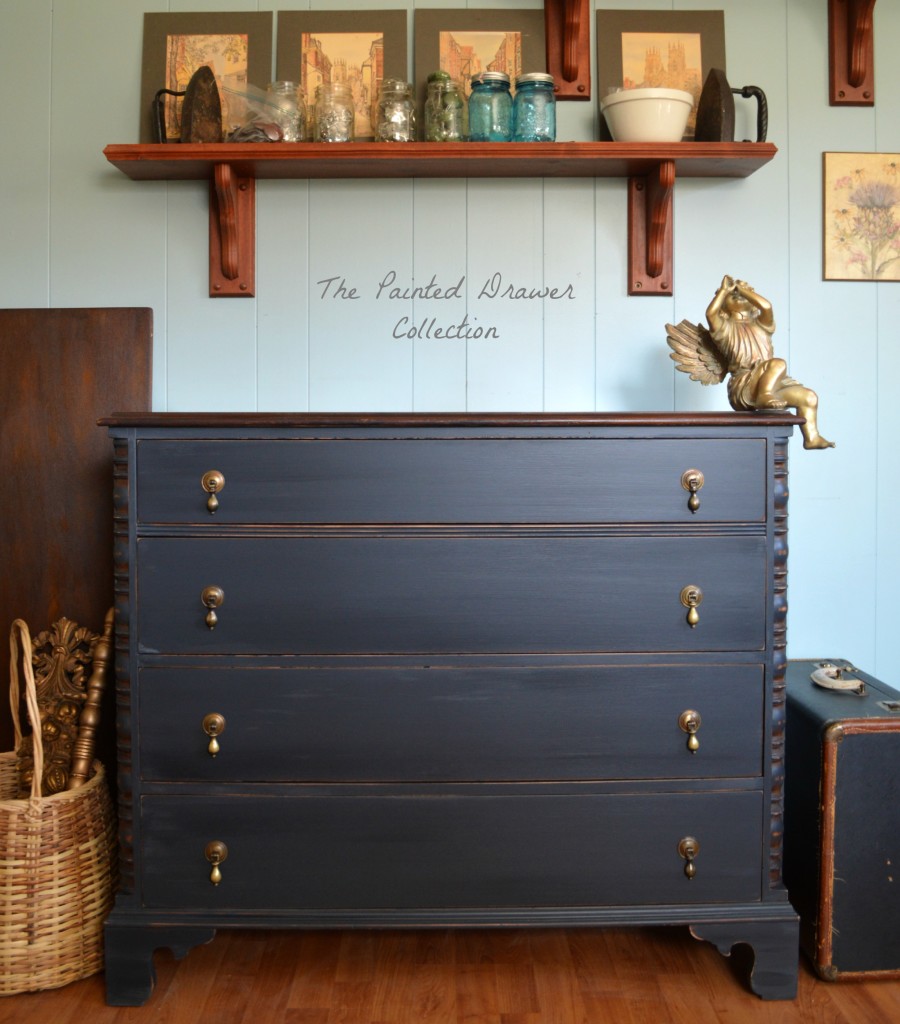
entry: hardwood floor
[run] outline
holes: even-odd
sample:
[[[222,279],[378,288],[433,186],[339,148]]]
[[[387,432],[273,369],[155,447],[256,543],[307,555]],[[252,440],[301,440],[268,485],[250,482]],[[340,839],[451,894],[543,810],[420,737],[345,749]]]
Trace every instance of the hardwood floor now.
[[[143,1008],[106,1007],[102,974],[59,990],[0,998],[0,1021],[42,1024],[420,1024],[896,1024],[900,1019],[900,980],[830,983],[818,980],[805,960],[801,960],[799,995],[795,1002],[763,1002],[747,988],[748,950],[739,947],[731,958],[722,958],[712,946],[693,940],[684,928],[647,928],[635,930],[362,932],[222,931],[211,944],[194,949],[180,962],[166,952],[157,953],[157,987]]]

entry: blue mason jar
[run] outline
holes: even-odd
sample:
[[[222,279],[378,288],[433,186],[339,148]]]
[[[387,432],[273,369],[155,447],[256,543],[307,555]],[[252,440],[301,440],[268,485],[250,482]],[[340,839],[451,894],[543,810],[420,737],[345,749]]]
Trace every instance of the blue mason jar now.
[[[514,106],[514,142],[531,142],[556,141],[556,114],[553,76],[548,74],[533,72],[517,76]]]
[[[474,76],[471,81],[471,90],[468,103],[469,119],[469,140],[477,142],[507,142],[512,140],[512,101],[509,75],[503,72],[485,71]]]

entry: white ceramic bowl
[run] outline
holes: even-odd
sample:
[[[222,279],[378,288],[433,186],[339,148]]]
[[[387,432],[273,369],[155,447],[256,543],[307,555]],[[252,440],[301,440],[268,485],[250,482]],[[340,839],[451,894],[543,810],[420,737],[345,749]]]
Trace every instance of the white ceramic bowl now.
[[[601,111],[606,119],[613,140],[621,142],[676,142],[682,140],[693,103],[693,94],[681,90],[658,88],[637,88],[620,90],[601,99]]]

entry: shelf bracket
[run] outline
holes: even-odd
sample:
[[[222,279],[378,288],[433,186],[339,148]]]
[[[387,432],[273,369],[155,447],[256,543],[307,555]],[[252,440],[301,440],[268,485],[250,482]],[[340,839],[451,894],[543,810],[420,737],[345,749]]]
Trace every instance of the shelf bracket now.
[[[219,163],[214,165],[210,188],[209,217],[209,297],[253,297],[255,293],[255,241],[256,229],[255,178],[238,176],[231,164]]]
[[[673,195],[675,179],[675,161],[663,159],[653,171],[645,176],[630,177],[628,181],[628,295],[671,295],[673,291]]]
[[[591,95],[590,52],[590,0],[544,0],[547,71],[553,75],[556,88],[555,93],[557,100],[589,100]]]
[[[830,106],[874,106],[874,14],[875,0],[829,0],[828,10],[829,26],[829,58]]]

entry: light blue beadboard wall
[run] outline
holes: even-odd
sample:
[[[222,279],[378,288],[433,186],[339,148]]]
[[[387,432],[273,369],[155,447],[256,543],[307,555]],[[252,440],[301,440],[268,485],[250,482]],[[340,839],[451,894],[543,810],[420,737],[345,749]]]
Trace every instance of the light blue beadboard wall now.
[[[770,102],[770,139],[780,148],[776,159],[748,180],[679,181],[675,198],[675,297],[630,299],[625,293],[625,181],[539,180],[259,182],[256,300],[210,300],[207,296],[207,197],[200,183],[132,183],[101,157],[107,142],[137,142],[143,12],[394,7],[409,10],[411,59],[414,10],[426,7],[541,7],[535,0],[352,0],[346,3],[237,0],[0,0],[0,138],[0,190],[4,244],[0,253],[0,306],[141,305],[155,311],[154,407],[159,410],[698,410],[727,408],[724,388],[704,389],[675,372],[666,352],[664,323],[700,317],[724,272],[747,279],[773,301],[778,323],[775,344],[795,375],[820,392],[822,431],[839,442],[834,452],[808,453],[792,444],[789,655],[844,656],[900,686],[900,565],[898,439],[900,435],[900,284],[822,282],[822,151],[900,152],[900,5],[885,1],[876,6],[876,108],[835,109],[828,107],[826,0],[633,0],[595,5],[628,9],[724,9],[729,81],[763,86]],[[499,338],[466,342],[392,337],[401,318],[456,323],[465,315],[473,325],[496,328]],[[392,272],[398,285],[465,282],[461,298],[434,302],[375,299],[378,286]],[[573,299],[511,302],[478,295],[485,281],[497,273],[516,286],[571,288]],[[595,102],[560,104],[560,138],[595,138],[597,116]],[[361,299],[332,299],[316,281],[343,277]],[[738,138],[754,134],[753,105],[739,101]]]

